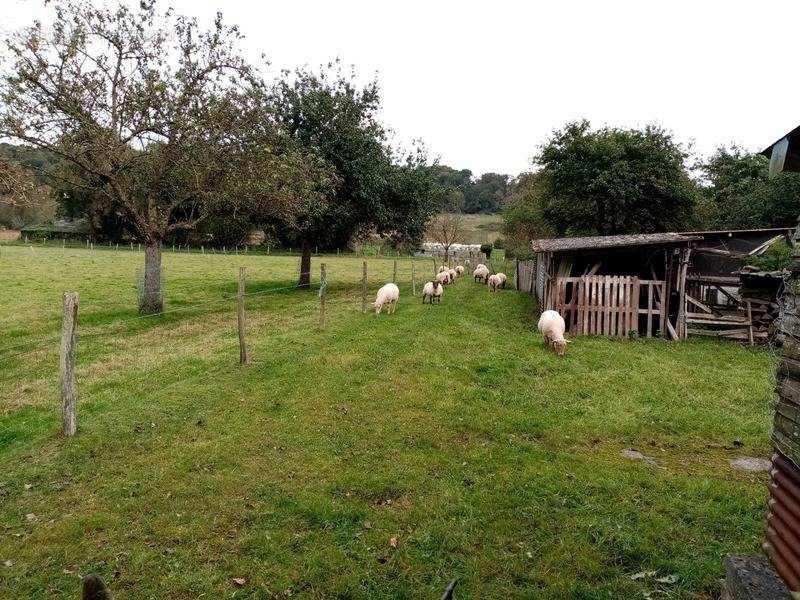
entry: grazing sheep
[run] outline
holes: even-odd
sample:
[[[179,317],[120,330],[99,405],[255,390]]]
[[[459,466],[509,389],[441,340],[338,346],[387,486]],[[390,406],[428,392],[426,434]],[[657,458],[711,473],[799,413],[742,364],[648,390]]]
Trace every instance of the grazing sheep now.
[[[475,282],[483,282],[485,283],[488,278],[490,274],[489,270],[483,264],[475,269],[473,274]]]
[[[569,341],[564,338],[564,334],[566,326],[564,320],[559,313],[553,310],[547,310],[542,313],[538,323],[538,329],[542,334],[544,339],[544,343],[552,348],[558,356],[563,356]]]
[[[456,270],[454,269],[449,269],[448,274],[449,272],[450,276],[451,282],[455,281],[458,276],[458,274]]]
[[[496,292],[497,288],[501,285],[502,281],[500,277],[496,273],[489,276],[487,281],[490,292]]]
[[[440,302],[444,287],[438,280],[425,283],[423,290],[422,302],[425,303],[426,296],[429,300],[429,304],[433,304],[434,300],[438,303]]]
[[[503,273],[497,273],[497,276],[500,278],[501,282],[501,286],[504,290],[505,289],[506,279],[507,281],[507,276]]]
[[[455,270],[458,276],[460,276],[464,274],[464,267],[460,265],[459,265],[455,267]]]
[[[438,273],[444,272],[449,270],[447,266],[443,265],[438,268]]]
[[[446,285],[450,283],[450,276],[449,272],[445,271],[441,271],[443,272],[438,273],[435,280],[444,285]]]
[[[479,263],[476,265],[476,269],[487,269],[488,271],[488,267],[483,263]]]
[[[378,290],[376,300],[373,305],[376,315],[380,314],[384,305],[387,305],[387,314],[393,314],[396,309],[396,304],[399,297],[399,288],[393,283],[387,283]]]

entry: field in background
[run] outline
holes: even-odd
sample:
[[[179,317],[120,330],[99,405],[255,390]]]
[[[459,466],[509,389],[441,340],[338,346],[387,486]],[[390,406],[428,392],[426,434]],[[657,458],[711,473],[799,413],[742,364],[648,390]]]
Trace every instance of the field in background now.
[[[502,232],[503,220],[501,214],[465,214],[461,216],[464,233],[463,243],[474,244],[493,243],[497,238],[502,237]]]
[[[410,296],[411,261],[399,260],[400,305],[394,317],[361,315],[359,286],[362,258],[314,258],[314,290],[293,289],[298,257],[164,254],[167,314],[140,318],[135,311],[141,252],[3,246],[0,254],[0,523],[0,598],[75,597],[80,574],[99,573],[119,598],[350,598],[436,598],[451,578],[458,578],[458,598],[716,598],[726,552],[758,552],[766,500],[766,476],[730,470],[729,458],[768,455],[773,358],[768,351],[705,339],[681,343],[583,338],[574,342],[563,360],[544,350],[536,333],[531,297],[508,290],[495,294],[465,278],[446,290],[441,305],[431,307]],[[57,364],[61,292],[79,290],[78,435],[67,442],[59,436]],[[239,367],[234,301],[239,264],[248,267],[247,329],[253,364]],[[328,328],[318,330],[317,276],[321,259],[328,267]],[[370,259],[370,297],[392,274],[392,259]],[[620,451],[632,448],[654,458],[653,464],[621,457]],[[431,274],[432,260],[414,262],[417,273]]]

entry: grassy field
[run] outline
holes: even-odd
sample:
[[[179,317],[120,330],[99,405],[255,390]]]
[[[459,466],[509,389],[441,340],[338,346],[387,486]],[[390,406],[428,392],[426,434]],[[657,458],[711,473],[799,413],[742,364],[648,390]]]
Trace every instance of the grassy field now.
[[[464,214],[462,217],[462,225],[464,233],[463,240],[464,243],[474,244],[493,243],[497,238],[502,237],[503,218],[501,214]]]
[[[726,552],[758,552],[766,499],[766,476],[731,470],[731,457],[768,455],[773,358],[769,352],[711,340],[678,343],[581,338],[562,360],[544,351],[536,334],[531,297],[508,290],[493,295],[466,278],[445,291],[441,306],[424,306],[410,294],[410,261],[400,261],[401,302],[394,317],[360,314],[360,259],[325,257],[329,275],[327,329],[319,331],[316,292],[292,289],[297,257],[164,255],[167,315],[137,319],[135,309],[140,253],[3,246],[0,256],[0,525],[0,598],[75,598],[81,574],[96,573],[105,578],[118,598],[438,598],[450,578],[458,578],[458,598],[616,599],[621,598],[716,598]],[[69,288],[81,292],[78,364],[79,430],[71,441],[60,438],[57,372],[60,294]],[[239,367],[233,295],[239,264],[248,266],[248,293],[247,324],[253,364]],[[370,293],[391,277],[392,260],[370,260]],[[624,449],[636,449],[656,460],[652,463],[623,458]],[[416,272],[431,272],[431,261],[419,261]]]

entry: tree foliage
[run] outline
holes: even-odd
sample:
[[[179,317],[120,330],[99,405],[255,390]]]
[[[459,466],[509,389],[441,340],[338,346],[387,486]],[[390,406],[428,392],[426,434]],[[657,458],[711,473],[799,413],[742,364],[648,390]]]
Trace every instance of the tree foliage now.
[[[555,233],[552,226],[545,218],[543,212],[543,196],[544,192],[543,177],[541,172],[534,173],[523,173],[511,183],[511,192],[505,201],[503,214],[505,242],[507,255],[522,258],[530,257],[530,240],[549,237]]]
[[[690,221],[697,191],[684,166],[686,154],[668,132],[651,125],[642,130],[607,128],[592,131],[587,121],[568,123],[545,144],[536,160],[541,167],[542,203],[543,216],[558,235],[599,235],[682,230]]]
[[[157,12],[154,0],[142,0],[136,9],[124,4],[97,7],[85,0],[58,0],[53,3],[53,23],[47,28],[39,22],[8,38],[0,94],[0,134],[52,153],[64,163],[57,176],[67,189],[83,190],[86,199],[122,214],[134,233],[146,243],[143,311],[159,311],[162,306],[160,287],[160,246],[167,233],[195,228],[217,203],[235,198],[240,202],[258,202],[261,209],[288,219],[296,210],[295,202],[308,200],[304,169],[295,169],[303,160],[284,161],[272,148],[281,145],[281,135],[263,110],[263,87],[238,51],[239,31],[224,24],[219,14],[210,30],[202,30],[194,19]]]
[[[792,226],[796,224],[800,210],[800,174],[787,172],[772,178],[768,177],[768,159],[761,155],[749,153],[735,146],[729,149],[721,147],[701,167],[707,179],[707,185],[704,189],[705,217],[710,228],[758,228]]]
[[[317,72],[302,69],[286,74],[274,87],[272,101],[277,119],[295,144],[308,153],[319,157],[331,166],[334,176],[333,188],[326,201],[313,206],[288,226],[281,222],[276,230],[285,242],[302,248],[300,284],[308,285],[311,250],[315,246],[331,249],[345,246],[355,236],[372,232],[387,234],[405,242],[418,239],[433,208],[434,180],[425,165],[426,159],[423,149],[401,156],[389,146],[387,132],[378,117],[381,102],[376,80],[361,87],[335,63]]]

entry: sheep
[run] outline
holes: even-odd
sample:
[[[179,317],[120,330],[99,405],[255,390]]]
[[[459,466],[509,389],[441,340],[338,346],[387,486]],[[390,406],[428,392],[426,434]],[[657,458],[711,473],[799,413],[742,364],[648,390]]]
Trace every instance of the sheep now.
[[[455,281],[458,276],[458,274],[456,270],[454,269],[449,269],[449,271],[448,272],[450,276],[451,282]]]
[[[436,277],[436,281],[440,283],[445,285],[450,283],[450,276],[449,272],[445,271],[441,271],[443,272],[438,273]]]
[[[455,270],[458,276],[460,276],[464,274],[464,267],[460,265],[459,265],[455,267]]]
[[[553,310],[547,310],[542,313],[538,323],[538,330],[542,333],[545,344],[551,347],[557,355],[563,356],[566,350],[567,345],[571,341],[564,338],[564,334],[566,326],[564,320],[559,313]]]
[[[486,282],[490,274],[488,269],[483,264],[475,269],[473,274],[475,282]]]
[[[423,295],[422,302],[425,303],[426,296],[429,300],[429,304],[432,304],[435,299],[437,303],[440,303],[441,297],[443,294],[444,286],[437,280],[426,282],[423,288]]]
[[[506,279],[507,281],[507,276],[503,273],[497,273],[497,276],[500,278],[501,282],[501,286],[504,290],[505,289]]]
[[[496,273],[489,276],[487,281],[490,292],[496,292],[497,288],[501,285],[502,281],[500,277]]]
[[[438,273],[440,273],[449,270],[447,266],[443,265],[438,268]]]
[[[399,288],[393,283],[387,283],[378,290],[376,300],[373,304],[376,316],[380,314],[382,311],[383,306],[388,304],[387,309],[387,314],[393,314],[396,309],[396,304],[399,297]]]
[[[478,263],[475,268],[478,269],[488,269],[488,267],[483,263]]]

